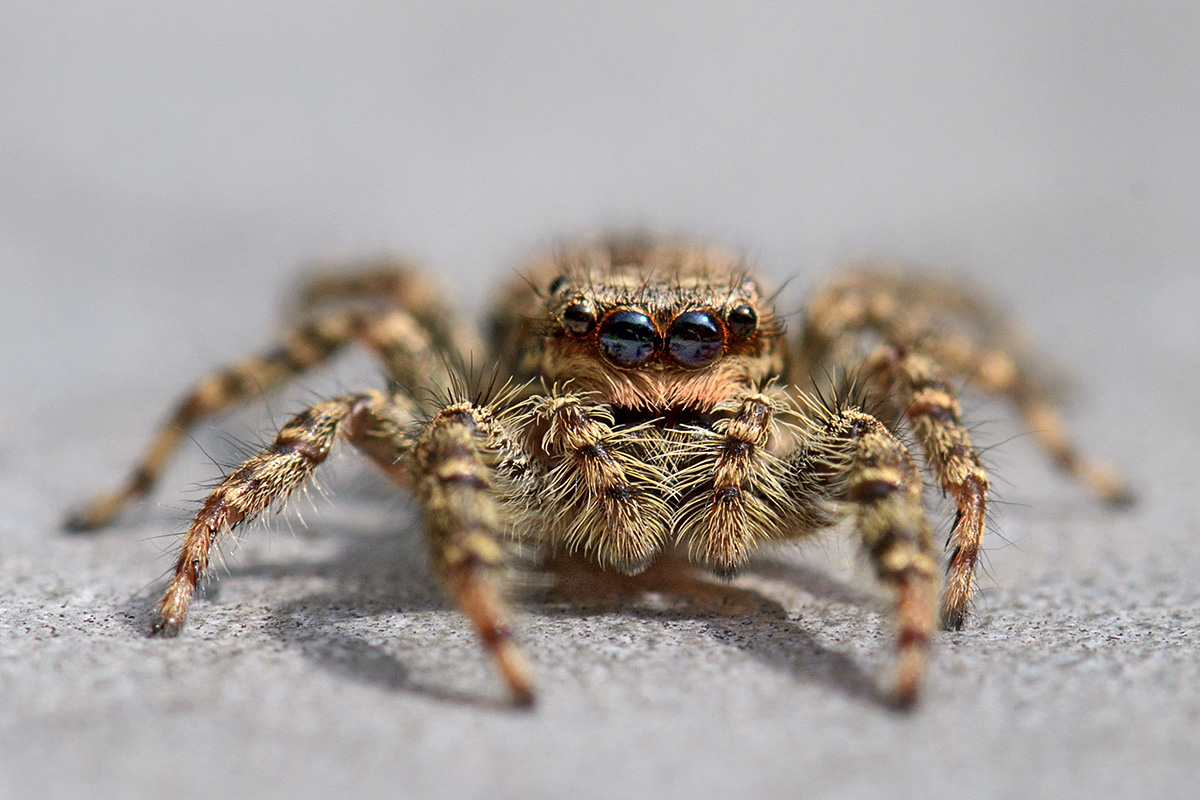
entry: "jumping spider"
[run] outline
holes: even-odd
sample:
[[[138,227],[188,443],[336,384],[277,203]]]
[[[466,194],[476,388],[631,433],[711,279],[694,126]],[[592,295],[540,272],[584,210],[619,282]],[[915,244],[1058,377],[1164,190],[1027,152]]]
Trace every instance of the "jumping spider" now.
[[[988,306],[956,285],[877,269],[837,275],[811,296],[799,336],[789,340],[768,296],[740,257],[718,249],[679,242],[616,238],[555,253],[536,263],[498,301],[490,323],[490,347],[453,316],[426,277],[399,263],[374,264],[357,273],[316,279],[304,290],[299,323],[278,349],[240,362],[202,381],[186,395],[123,487],[94,501],[68,522],[77,530],[101,527],[153,486],[182,437],[198,422],[326,361],[350,342],[362,342],[379,356],[387,372],[390,388],[325,400],[289,419],[271,444],[228,474],[204,502],[187,531],[152,628],[157,635],[176,636],[220,539],[301,487],[340,437],[354,446],[418,499],[437,575],[478,632],[518,704],[534,698],[530,673],[510,633],[501,587],[509,544],[541,555],[572,554],[632,575],[672,549],[719,576],[733,576],[762,542],[805,538],[848,517],[879,580],[894,590],[898,639],[893,698],[905,704],[916,698],[937,616],[939,559],[922,502],[922,475],[902,439],[915,441],[931,474],[956,505],[939,619],[946,628],[960,628],[972,596],[973,573],[984,530],[989,481],[963,422],[952,379],[1011,400],[1056,464],[1114,503],[1129,496],[1114,472],[1075,454],[1054,411],[1011,339],[1009,327]],[[485,354],[498,372],[502,389],[475,393],[464,365]]]

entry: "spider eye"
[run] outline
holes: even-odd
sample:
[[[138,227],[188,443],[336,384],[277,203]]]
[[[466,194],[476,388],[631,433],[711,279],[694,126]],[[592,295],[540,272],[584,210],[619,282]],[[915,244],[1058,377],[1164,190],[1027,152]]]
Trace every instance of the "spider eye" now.
[[[758,322],[757,314],[751,306],[743,304],[731,310],[727,316],[727,323],[732,333],[741,338],[751,335],[756,329]]]
[[[636,366],[646,361],[659,347],[660,339],[652,321],[645,314],[623,310],[612,314],[602,323],[599,334],[600,347],[606,358],[615,364],[627,367]]]
[[[681,365],[691,367],[701,367],[713,362],[721,353],[723,342],[723,334],[718,323],[708,311],[690,311],[679,315],[672,324],[669,331],[668,349],[673,359]]]
[[[595,313],[590,303],[580,302],[567,307],[564,311],[562,317],[563,326],[570,334],[581,335],[588,333],[592,328],[595,322]]]
[[[548,294],[553,295],[563,288],[566,283],[567,278],[566,275],[560,275],[551,282],[548,288]]]

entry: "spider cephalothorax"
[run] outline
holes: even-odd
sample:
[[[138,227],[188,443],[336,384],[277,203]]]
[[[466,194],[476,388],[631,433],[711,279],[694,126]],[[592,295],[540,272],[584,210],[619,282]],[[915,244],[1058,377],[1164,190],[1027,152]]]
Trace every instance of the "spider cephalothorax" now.
[[[810,299],[799,336],[789,342],[775,310],[742,258],[722,250],[671,241],[615,239],[559,251],[531,265],[495,305],[486,346],[442,304],[430,283],[404,265],[388,264],[312,281],[301,297],[300,324],[279,348],[206,379],[185,397],[123,489],[95,501],[70,521],[75,528],[107,524],[129,500],[150,490],[186,428],[333,356],[343,345],[359,340],[378,354],[388,372],[389,390],[333,398],[299,413],[280,430],[271,445],[226,476],[206,500],[187,531],[153,631],[176,635],[222,536],[284,498],[307,479],[339,437],[350,442],[417,497],[437,571],[448,590],[474,624],[518,702],[532,699],[531,678],[511,638],[499,589],[510,542],[538,555],[571,554],[628,574],[638,573],[665,551],[679,549],[696,564],[724,577],[736,573],[762,541],[800,539],[849,517],[878,578],[894,590],[899,638],[894,698],[905,703],[915,698],[937,612],[938,560],[922,501],[922,477],[901,436],[920,446],[933,477],[956,503],[940,617],[947,627],[959,628],[967,611],[985,522],[988,480],[963,424],[951,377],[1010,398],[1031,423],[1057,463],[1113,501],[1128,495],[1110,471],[1074,454],[1051,407],[992,311],[955,285],[878,270],[850,272],[829,282]],[[460,365],[490,360],[508,389],[472,395]],[[859,392],[821,391],[829,375],[854,374]]]

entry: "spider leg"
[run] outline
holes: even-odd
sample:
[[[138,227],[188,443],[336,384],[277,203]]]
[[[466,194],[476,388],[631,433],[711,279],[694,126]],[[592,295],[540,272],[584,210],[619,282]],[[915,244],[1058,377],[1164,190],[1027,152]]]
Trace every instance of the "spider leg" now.
[[[973,589],[974,571],[984,533],[989,483],[980,458],[961,420],[961,410],[954,391],[933,359],[920,353],[900,352],[888,345],[882,345],[867,362],[868,372],[883,389],[883,396],[906,416],[940,485],[955,499],[957,512],[948,543],[950,558],[947,567],[947,583],[943,597],[941,615],[942,625],[949,629],[960,629],[964,622]]]
[[[407,460],[414,491],[422,509],[435,569],[455,601],[474,626],[482,642],[491,655],[517,704],[526,706],[533,702],[532,678],[522,654],[514,642],[508,620],[508,612],[498,587],[505,567],[501,539],[512,532],[519,516],[535,502],[536,475],[525,455],[489,409],[464,400],[447,406],[422,429]]]
[[[66,528],[77,530],[92,530],[109,524],[130,502],[147,494],[155,485],[189,430],[202,420],[228,410],[278,386],[293,377],[332,358],[349,343],[361,339],[380,356],[393,382],[412,391],[418,387],[442,387],[451,383],[447,363],[416,319],[403,310],[392,310],[379,316],[361,310],[344,309],[298,328],[286,336],[281,347],[262,355],[244,359],[200,381],[181,399],[167,422],[161,427],[123,485],[116,490],[96,498],[66,520]]]
[[[496,586],[505,568],[501,538],[514,523],[514,511],[503,506],[493,488],[529,472],[526,459],[488,410],[465,402],[448,405],[425,426],[415,440],[402,433],[412,422],[410,410],[387,395],[376,393],[349,396],[323,402],[296,415],[280,430],[271,445],[228,475],[208,497],[187,532],[155,618],[153,634],[176,636],[184,625],[188,607],[222,537],[285,498],[313,474],[339,435],[358,448],[397,480],[412,487],[421,506],[436,572],[462,612],[470,619],[518,705],[529,705],[533,701],[532,676],[512,637],[506,606]],[[495,453],[504,454],[506,476],[496,467]],[[522,492],[516,489],[504,495],[520,505]]]
[[[311,318],[350,304],[364,304],[379,311],[389,308],[402,309],[412,314],[432,337],[437,348],[455,358],[463,358],[472,353],[486,352],[472,326],[463,323],[460,317],[446,304],[440,287],[423,272],[405,261],[393,258],[377,258],[348,264],[339,262],[310,264],[311,274],[294,291],[287,318]]]
[[[489,408],[466,402],[441,403],[441,409],[413,435],[424,412],[410,390],[442,379],[441,392],[454,392],[463,385],[448,378],[445,362],[435,361],[433,344],[410,315],[395,310],[365,323],[358,335],[382,357],[397,385],[395,392],[352,395],[319,403],[290,419],[269,446],[234,470],[211,492],[186,532],[172,575],[158,609],[153,632],[169,637],[178,633],[185,622],[188,607],[222,537],[285,498],[311,476],[339,437],[349,442],[401,484],[412,489],[424,513],[434,565],[443,584],[474,625],[518,704],[532,701],[532,682],[527,668],[511,637],[506,608],[496,587],[504,567],[501,538],[528,527],[522,517],[537,505],[535,488],[541,473]],[[526,420],[518,413],[505,419],[522,430]]]
[[[729,574],[744,562],[757,539],[803,536],[834,523],[848,511],[853,515],[860,540],[880,579],[895,591],[898,638],[897,671],[892,695],[901,706],[912,703],[919,689],[935,621],[934,606],[937,584],[937,565],[930,529],[921,501],[922,481],[910,454],[882,423],[856,410],[832,410],[812,398],[800,397],[810,413],[798,417],[811,420],[805,431],[789,420],[795,412],[766,394],[750,394],[732,403],[732,416],[715,426],[721,438],[707,437],[689,450],[703,457],[680,473],[681,492],[693,498],[680,508],[680,521],[697,520],[681,534],[689,539],[689,555],[721,574]],[[801,440],[791,453],[777,441],[773,454],[766,451],[771,441],[780,439],[776,417]]]
[[[798,351],[806,369],[831,361],[857,363],[865,337],[873,333],[885,340],[865,361],[867,377],[875,382],[893,412],[907,417],[942,487],[956,499],[957,515],[949,543],[948,581],[942,604],[941,619],[946,628],[961,628],[973,590],[973,574],[984,532],[988,482],[977,452],[964,428],[956,395],[946,379],[946,371],[965,378],[985,391],[1004,396],[1015,405],[1057,466],[1076,477],[1109,503],[1127,502],[1132,494],[1112,469],[1079,455],[1069,439],[1059,415],[1022,354],[1018,334],[1002,315],[975,296],[943,282],[882,272],[867,272],[838,278],[814,297]]]
[[[819,368],[845,340],[868,329],[878,330],[894,342],[913,342],[929,334],[939,319],[974,329],[973,338],[1014,353],[1021,348],[1023,338],[1018,328],[979,292],[935,275],[907,274],[897,269],[863,266],[837,276],[820,288],[809,301],[797,359],[798,377],[815,376]],[[954,332],[944,331],[938,335],[957,336]]]
[[[930,528],[923,506],[921,476],[909,452],[882,422],[854,408],[835,407],[814,396],[796,392],[790,403],[767,394],[750,394],[730,404],[733,412],[714,435],[683,445],[680,456],[688,465],[680,472],[681,489],[689,498],[677,517],[685,524],[690,515],[699,520],[682,535],[690,536],[689,551],[720,573],[725,565],[719,558],[746,552],[755,539],[804,537],[851,515],[861,544],[879,579],[894,591],[898,635],[896,672],[891,694],[899,705],[909,705],[915,699],[925,672],[930,640],[936,625],[937,559]]]
[[[798,510],[802,519],[814,519],[830,510],[820,508],[822,497],[851,514],[862,545],[879,579],[894,590],[896,626],[898,630],[896,671],[892,696],[899,705],[910,705],[915,699],[925,672],[931,636],[936,625],[935,602],[938,582],[936,553],[929,524],[922,504],[922,480],[910,453],[881,422],[855,409],[828,410],[820,428],[812,432],[806,445],[790,460],[800,468],[790,470],[789,495],[819,507]]]
[[[731,577],[746,560],[756,542],[771,537],[778,528],[774,507],[778,506],[785,495],[770,467],[766,448],[775,430],[776,400],[759,392],[748,392],[745,396],[726,405],[732,415],[714,424],[715,436],[702,436],[688,447],[699,457],[681,471],[678,478],[681,494],[687,499],[675,513],[680,537],[687,540],[689,556],[693,561],[703,564],[719,575]]]
[[[543,450],[557,463],[547,478],[547,493],[561,509],[574,509],[574,513],[560,513],[562,531],[555,538],[627,574],[642,572],[661,548],[665,539],[667,510],[661,493],[667,479],[651,458],[646,458],[636,429],[617,429],[607,408],[587,403],[580,395],[567,395],[546,398],[536,413],[547,427],[542,443]]]
[[[1105,502],[1124,505],[1134,497],[1126,482],[1110,467],[1081,455],[1067,434],[1065,425],[1024,350],[1018,330],[997,310],[974,293],[957,288],[947,281],[874,269],[841,276],[816,293],[808,305],[805,327],[797,349],[796,378],[813,378],[825,364],[854,362],[861,353],[855,353],[864,336],[873,332],[904,351],[915,350],[931,355],[942,368],[971,381],[983,390],[1001,395],[1014,404],[1056,466],[1085,484]]]
[[[342,397],[317,404],[291,418],[276,435],[272,443],[225,477],[206,499],[186,533],[167,588],[159,605],[152,632],[172,637],[181,630],[196,587],[208,569],[213,548],[239,524],[251,520],[273,505],[282,502],[293,490],[300,486],[325,459],[339,434],[357,446],[389,473],[396,474],[396,459],[412,444],[402,432],[411,421],[411,410],[381,392]]]
[[[1001,349],[989,349],[963,337],[932,338],[923,348],[954,374],[961,375],[986,391],[1003,396],[1015,405],[1030,430],[1056,466],[1088,487],[1105,502],[1112,505],[1127,505],[1136,497],[1130,486],[1114,469],[1081,453],[1071,438],[1061,415],[1050,397],[1050,393],[1025,369],[1021,367],[1013,355]]]

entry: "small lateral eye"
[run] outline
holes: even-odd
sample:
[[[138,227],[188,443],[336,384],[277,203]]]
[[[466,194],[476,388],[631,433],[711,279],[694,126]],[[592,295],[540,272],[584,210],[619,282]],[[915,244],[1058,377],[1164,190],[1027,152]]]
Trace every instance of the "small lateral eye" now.
[[[673,359],[681,365],[691,367],[701,367],[713,362],[720,356],[723,343],[723,333],[719,324],[710,312],[700,311],[689,311],[676,317],[669,330],[668,349]]]
[[[590,303],[580,302],[569,306],[563,311],[562,320],[564,328],[570,333],[576,335],[583,335],[589,332],[595,324],[595,313]]]
[[[554,295],[564,287],[566,283],[567,277],[566,275],[558,275],[550,284],[548,288],[548,295]]]
[[[750,305],[742,304],[729,311],[727,317],[727,323],[731,332],[736,336],[744,338],[750,335],[757,329],[758,317],[754,309]]]
[[[645,315],[637,312],[622,310],[609,315],[601,325],[599,333],[599,343],[604,356],[611,362],[619,366],[630,367],[640,365],[650,358],[660,346],[661,342],[653,322]]]

